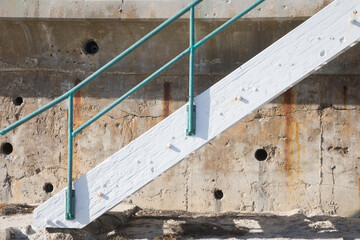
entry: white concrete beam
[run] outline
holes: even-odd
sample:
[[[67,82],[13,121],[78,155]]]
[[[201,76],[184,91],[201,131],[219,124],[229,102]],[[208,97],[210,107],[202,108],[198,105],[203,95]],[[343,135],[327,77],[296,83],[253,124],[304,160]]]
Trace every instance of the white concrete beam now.
[[[65,189],[37,208],[34,213],[34,225],[43,227],[82,228],[103,214],[196,150],[250,114],[288,89],[355,44],[360,40],[360,18],[352,12],[356,10],[360,12],[360,0],[337,0],[249,61],[194,99],[197,107],[196,137],[185,137],[186,121],[186,106],[181,108],[167,118],[96,167],[75,182],[74,187],[76,191],[76,219],[71,221],[65,220]]]

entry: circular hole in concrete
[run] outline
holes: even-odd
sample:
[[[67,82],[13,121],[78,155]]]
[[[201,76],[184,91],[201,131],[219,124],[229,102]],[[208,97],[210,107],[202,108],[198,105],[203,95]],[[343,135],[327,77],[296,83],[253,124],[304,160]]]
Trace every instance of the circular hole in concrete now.
[[[90,54],[92,55],[98,52],[99,48],[97,43],[93,40],[89,40],[84,44],[83,49],[86,54]]]
[[[263,161],[267,159],[268,155],[266,151],[267,150],[261,149],[257,149],[255,153],[255,158],[259,161]]]
[[[217,189],[217,190],[214,191],[214,195],[215,199],[219,200],[223,198],[224,194],[223,194],[222,190]]]
[[[15,97],[13,101],[14,105],[19,106],[23,103],[23,98],[21,97],[16,97],[16,99]]]
[[[6,155],[9,155],[13,152],[13,148],[12,144],[11,144],[7,142],[3,143],[1,145],[1,152]]]
[[[43,190],[47,193],[51,193],[53,190],[53,185],[50,183],[45,183],[44,188],[43,186]]]

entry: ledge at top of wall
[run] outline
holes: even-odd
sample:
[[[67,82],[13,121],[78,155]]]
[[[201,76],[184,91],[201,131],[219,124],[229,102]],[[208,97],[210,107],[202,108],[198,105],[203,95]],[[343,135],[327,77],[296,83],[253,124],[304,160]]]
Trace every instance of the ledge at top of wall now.
[[[62,19],[162,19],[167,19],[191,2],[191,0],[118,0],[114,1],[106,0],[67,0],[63,1],[53,0],[21,0],[17,1],[9,0],[2,0],[0,11],[0,18],[29,18]],[[279,0],[275,1],[266,1],[244,17],[249,18],[277,18],[310,17],[334,0],[318,0],[308,1],[302,0],[298,1],[286,0]],[[223,19],[232,17],[255,1],[253,0],[234,1],[230,0],[205,0],[196,7],[196,18]],[[183,18],[189,18],[187,13]]]

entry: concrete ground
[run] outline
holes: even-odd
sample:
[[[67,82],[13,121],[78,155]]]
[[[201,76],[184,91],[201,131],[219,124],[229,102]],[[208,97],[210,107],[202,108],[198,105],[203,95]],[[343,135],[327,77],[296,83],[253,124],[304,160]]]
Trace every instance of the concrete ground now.
[[[360,239],[360,218],[349,218],[311,213],[306,214],[298,210],[282,213],[244,213],[198,214],[181,211],[174,211],[142,210],[134,205],[126,205],[122,204],[115,208],[107,214],[101,217],[83,229],[73,230],[51,229],[38,229],[32,226],[32,214],[4,215],[0,217],[0,239],[87,239],[110,239],[115,240],[136,239],[254,239]]]

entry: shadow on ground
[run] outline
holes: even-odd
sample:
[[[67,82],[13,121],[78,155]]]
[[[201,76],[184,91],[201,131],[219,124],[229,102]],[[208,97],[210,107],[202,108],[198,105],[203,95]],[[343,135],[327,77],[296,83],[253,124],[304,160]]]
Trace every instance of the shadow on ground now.
[[[264,239],[286,238],[307,239],[328,239],[341,238],[349,240],[360,238],[360,218],[356,217],[320,216],[312,216],[310,217],[300,213],[296,213],[284,215],[264,214],[246,214],[232,213],[205,215],[192,214],[180,211],[164,211],[142,210],[130,217],[121,219],[108,215],[104,215],[88,226],[84,230],[88,232],[97,239],[110,239],[114,240],[125,239],[222,239],[232,238],[247,239],[253,238]]]

